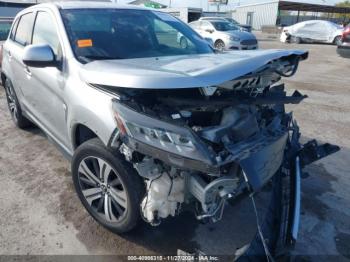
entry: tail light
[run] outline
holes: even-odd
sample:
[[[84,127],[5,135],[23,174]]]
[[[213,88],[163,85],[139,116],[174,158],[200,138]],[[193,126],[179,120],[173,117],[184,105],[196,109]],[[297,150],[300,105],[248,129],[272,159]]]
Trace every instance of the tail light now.
[[[342,33],[342,38],[344,39],[349,33],[350,35],[350,27],[346,27]]]

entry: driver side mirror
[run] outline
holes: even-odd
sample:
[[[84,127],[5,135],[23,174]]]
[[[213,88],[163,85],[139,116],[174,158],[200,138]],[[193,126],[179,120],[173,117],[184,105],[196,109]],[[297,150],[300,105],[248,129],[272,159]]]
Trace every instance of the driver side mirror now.
[[[206,32],[213,33],[215,31],[212,29],[207,28],[209,29],[205,29]]]
[[[28,66],[33,67],[52,67],[57,66],[57,63],[54,52],[50,46],[46,44],[42,44],[38,45],[30,45],[25,47],[24,52],[22,59],[23,63]]]

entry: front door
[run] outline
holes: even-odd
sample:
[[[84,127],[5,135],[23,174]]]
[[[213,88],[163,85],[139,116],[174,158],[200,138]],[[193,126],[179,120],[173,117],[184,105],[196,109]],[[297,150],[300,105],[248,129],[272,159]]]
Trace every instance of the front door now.
[[[27,86],[28,98],[32,105],[32,111],[33,115],[53,137],[58,142],[70,150],[70,146],[68,136],[68,129],[66,121],[67,111],[67,106],[64,98],[65,78],[61,67],[59,65],[56,67],[52,66],[43,68],[29,67],[27,77]],[[37,14],[34,26],[32,40],[32,45],[43,44],[47,44],[51,47],[58,62],[62,62],[63,56],[60,42],[56,27],[56,23],[52,14],[45,11],[39,11]]]
[[[213,38],[214,28],[208,21],[200,21],[200,35],[204,38],[208,38],[213,40],[213,42],[215,41],[214,36]]]

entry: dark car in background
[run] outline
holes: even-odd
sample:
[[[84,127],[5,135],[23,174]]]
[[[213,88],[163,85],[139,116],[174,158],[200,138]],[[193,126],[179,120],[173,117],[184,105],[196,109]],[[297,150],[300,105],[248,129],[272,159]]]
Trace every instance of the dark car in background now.
[[[344,28],[344,30],[342,34],[342,38],[341,40],[342,42],[339,46],[338,44],[337,53],[341,56],[346,58],[350,58],[350,25],[348,25],[348,26]]]
[[[12,23],[12,18],[0,18],[0,67],[1,69],[2,59],[2,45],[5,40],[6,40],[10,30]]]

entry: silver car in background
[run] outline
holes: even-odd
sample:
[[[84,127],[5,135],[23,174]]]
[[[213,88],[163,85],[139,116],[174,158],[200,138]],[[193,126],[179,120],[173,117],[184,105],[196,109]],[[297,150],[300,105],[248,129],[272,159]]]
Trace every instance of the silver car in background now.
[[[215,48],[221,50],[250,50],[258,48],[258,42],[256,38],[253,34],[248,32],[240,31],[239,27],[229,22],[221,20],[200,20],[189,23],[192,28],[204,38],[208,38],[212,39]]]
[[[202,17],[198,20],[207,20],[205,21],[212,20],[219,20],[229,22],[238,27],[240,31],[252,32],[252,26],[238,23],[237,21],[232,18],[226,17]]]

